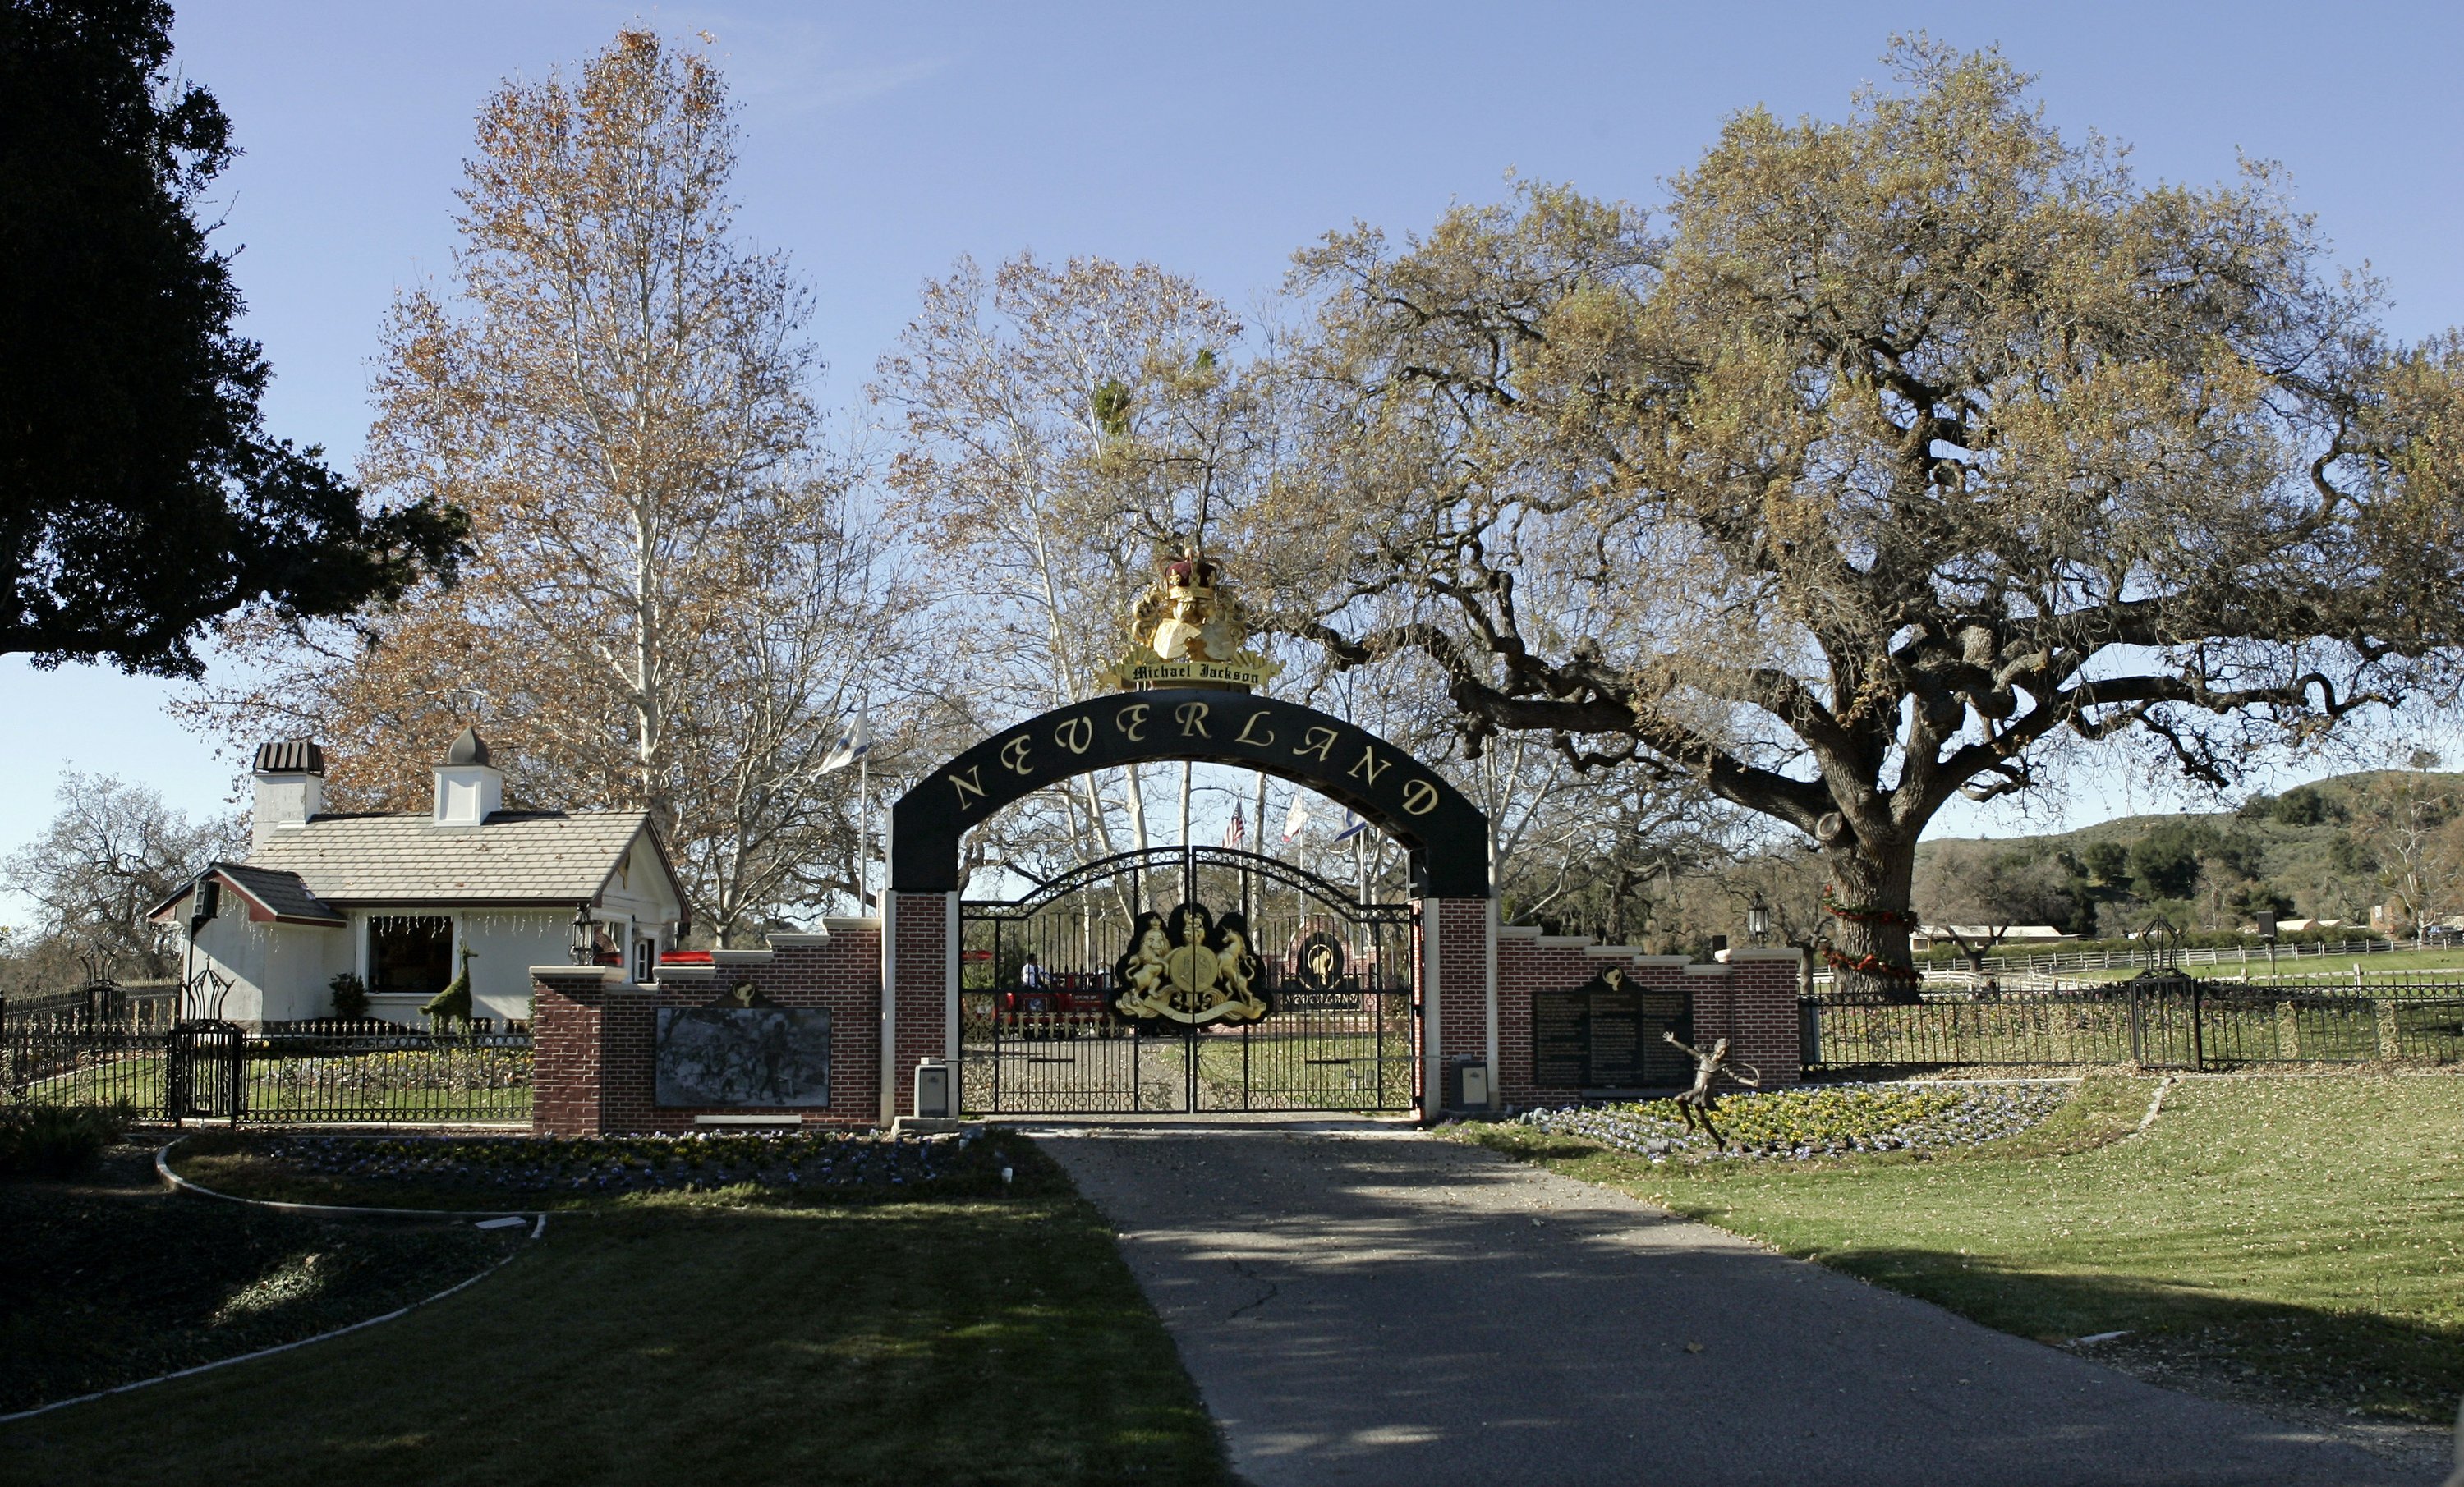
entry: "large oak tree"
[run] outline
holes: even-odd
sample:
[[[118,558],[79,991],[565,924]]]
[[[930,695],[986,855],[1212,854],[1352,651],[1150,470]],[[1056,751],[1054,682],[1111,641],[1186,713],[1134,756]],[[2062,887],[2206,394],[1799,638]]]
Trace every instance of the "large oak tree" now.
[[[2358,711],[2452,689],[2464,585],[2457,551],[2458,343],[2394,346],[2377,327],[2374,286],[2332,272],[2320,235],[2265,168],[2217,189],[2143,184],[2107,142],[2064,140],[2024,98],[2026,80],[2000,56],[1902,45],[1898,89],[1863,93],[1841,123],[1739,114],[1694,169],[1674,180],[1662,232],[1631,208],[1548,187],[1448,212],[1427,235],[1398,244],[1361,227],[1302,253],[1294,278],[1316,321],[1287,365],[1312,412],[1288,475],[1257,525],[1309,540],[1256,543],[1255,566],[1275,569],[1285,623],[1357,666],[1413,648],[1438,661],[1472,747],[1503,731],[1539,731],[1579,765],[1688,777],[1821,843],[1838,907],[1842,959],[1872,992],[1910,995],[1907,912],[1918,836],[1950,799],[2028,792],[2063,741],[2132,740],[2205,781],[2229,780],[2252,749],[2312,740]]]
[[[229,121],[209,91],[170,74],[169,7],[159,0],[8,0],[0,5],[0,652],[31,653],[37,665],[106,660],[130,672],[196,675],[195,637],[214,620],[253,605],[289,617],[333,617],[398,599],[426,573],[451,575],[462,520],[450,506],[423,498],[370,513],[352,485],[323,464],[320,452],[266,436],[257,406],[270,372],[257,345],[232,330],[242,299],[193,205],[235,153]]]

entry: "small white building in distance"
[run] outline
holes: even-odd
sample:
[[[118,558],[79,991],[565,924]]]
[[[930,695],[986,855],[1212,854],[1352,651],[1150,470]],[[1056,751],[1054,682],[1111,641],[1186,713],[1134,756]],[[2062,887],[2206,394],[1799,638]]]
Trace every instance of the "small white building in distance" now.
[[[580,921],[599,963],[625,966],[639,983],[654,979],[658,955],[690,927],[685,896],[647,811],[532,812],[502,809],[502,777],[474,731],[466,729],[433,771],[432,808],[418,814],[324,812],[322,751],[306,740],[265,744],[255,754],[252,850],[242,863],[216,863],[151,911],[186,933],[183,1015],[254,1024],[332,1017],[334,978],[358,974],[369,992],[369,1016],[419,1025],[419,1008],[450,984],[468,952],[474,1016],[502,1025],[530,1017],[530,967],[572,962]]]

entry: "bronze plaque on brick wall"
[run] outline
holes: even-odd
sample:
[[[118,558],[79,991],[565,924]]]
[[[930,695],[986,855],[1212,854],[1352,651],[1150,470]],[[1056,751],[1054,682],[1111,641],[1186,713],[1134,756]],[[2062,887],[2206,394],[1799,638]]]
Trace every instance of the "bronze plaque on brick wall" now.
[[[828,1106],[831,1012],[819,1008],[710,1006],[658,1008],[655,1055],[655,1102],[659,1106],[797,1108]]]
[[[1691,1062],[1662,1040],[1663,1033],[1674,1031],[1680,1039],[1690,1039],[1690,998],[1683,989],[1644,988],[1629,978],[1622,968],[1610,967],[1580,989],[1534,994],[1532,1008],[1534,1084],[1545,1089],[1624,1089],[1683,1085],[1691,1073]]]

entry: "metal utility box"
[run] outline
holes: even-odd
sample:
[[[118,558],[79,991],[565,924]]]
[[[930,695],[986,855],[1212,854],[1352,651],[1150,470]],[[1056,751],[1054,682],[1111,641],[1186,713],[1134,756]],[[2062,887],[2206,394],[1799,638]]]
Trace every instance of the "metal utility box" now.
[[[913,1115],[918,1119],[947,1120],[957,1117],[950,1066],[945,1061],[928,1059],[919,1061],[915,1071]]]

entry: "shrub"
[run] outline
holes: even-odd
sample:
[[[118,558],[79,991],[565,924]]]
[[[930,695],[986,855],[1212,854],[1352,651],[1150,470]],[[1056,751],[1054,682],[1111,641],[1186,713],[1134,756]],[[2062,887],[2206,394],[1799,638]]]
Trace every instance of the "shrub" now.
[[[49,1177],[69,1177],[91,1167],[105,1148],[117,1142],[124,1133],[130,1118],[123,1108],[43,1106],[18,1106],[0,1111],[0,1175]]]
[[[346,972],[334,976],[329,982],[335,1017],[344,1020],[357,1020],[366,1017],[369,1005],[369,995],[363,980],[355,973]]]

